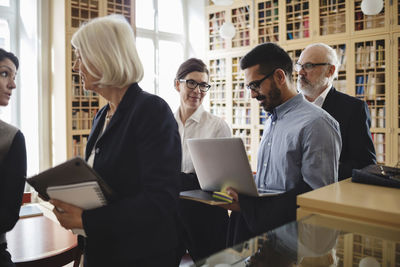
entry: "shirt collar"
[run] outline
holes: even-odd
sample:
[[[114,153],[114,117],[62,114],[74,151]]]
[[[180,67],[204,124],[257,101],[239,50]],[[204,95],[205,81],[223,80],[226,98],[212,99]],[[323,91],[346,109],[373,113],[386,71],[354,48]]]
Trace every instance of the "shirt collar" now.
[[[197,109],[187,120],[192,120],[198,123],[199,123],[202,115],[205,111],[203,106],[201,104]],[[177,111],[175,113],[175,119],[181,121],[180,114],[180,106]]]
[[[323,104],[327,95],[332,87],[332,85],[328,86],[312,103],[318,106],[318,107],[322,107]]]
[[[304,98],[302,94],[297,94],[297,95],[293,97],[287,101],[283,103],[275,108],[274,109],[272,113],[273,117],[271,119],[274,121],[279,118],[280,119],[281,118],[288,112],[293,108],[303,101],[304,101]]]

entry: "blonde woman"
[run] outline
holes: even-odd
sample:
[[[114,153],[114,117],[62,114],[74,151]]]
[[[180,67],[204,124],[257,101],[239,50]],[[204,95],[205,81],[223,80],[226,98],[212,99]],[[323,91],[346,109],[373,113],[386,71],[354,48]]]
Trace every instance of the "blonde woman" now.
[[[112,189],[116,197],[103,207],[90,210],[84,210],[56,200],[51,201],[57,208],[61,208],[64,212],[53,210],[61,224],[67,229],[78,228],[85,230],[87,238],[80,237],[80,244],[84,243],[85,266],[175,266],[177,240],[176,221],[178,194],[178,178],[181,161],[181,149],[178,129],[172,113],[166,102],[160,98],[142,90],[137,83],[143,78],[143,68],[135,47],[135,42],[132,28],[122,16],[113,15],[91,20],[74,34],[71,41],[77,58],[72,70],[80,73],[84,89],[98,93],[109,102],[102,108],[94,118],[92,130],[88,139],[85,158]]]

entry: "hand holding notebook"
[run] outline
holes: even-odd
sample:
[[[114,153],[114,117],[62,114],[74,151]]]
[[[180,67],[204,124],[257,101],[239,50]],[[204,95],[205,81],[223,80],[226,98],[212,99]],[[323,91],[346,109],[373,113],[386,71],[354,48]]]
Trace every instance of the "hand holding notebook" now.
[[[68,185],[58,186],[52,186],[47,188],[47,193],[51,199],[56,199],[71,204],[80,208],[84,210],[89,209],[100,207],[106,205],[106,201],[98,183],[95,181],[87,182]],[[83,229],[72,229],[72,233],[86,236]]]
[[[27,179],[27,182],[38,192],[40,197],[47,201],[51,198],[76,206],[84,210],[87,209],[92,209],[106,205],[106,199],[111,200],[113,196],[113,192],[109,187],[88,164],[81,158],[75,158],[47,170],[32,177]],[[73,229],[73,233],[84,235],[83,229]]]

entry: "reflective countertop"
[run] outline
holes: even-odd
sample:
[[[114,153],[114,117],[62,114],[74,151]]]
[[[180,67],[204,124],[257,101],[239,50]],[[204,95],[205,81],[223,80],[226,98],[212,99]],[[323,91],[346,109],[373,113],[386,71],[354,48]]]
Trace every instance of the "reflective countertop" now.
[[[235,246],[224,250],[194,264],[192,266],[212,267],[245,266],[304,266],[350,266],[354,267],[379,266],[400,266],[400,229],[393,227],[385,227],[364,222],[334,217],[318,215],[311,215],[299,221],[292,222]]]

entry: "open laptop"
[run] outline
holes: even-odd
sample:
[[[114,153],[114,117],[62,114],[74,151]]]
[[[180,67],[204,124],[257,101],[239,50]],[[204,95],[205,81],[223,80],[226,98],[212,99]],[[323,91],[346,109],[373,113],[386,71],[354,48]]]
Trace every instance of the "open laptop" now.
[[[198,179],[201,189],[205,191],[219,191],[223,188],[230,186],[237,190],[239,193],[251,196],[259,196],[259,197],[276,195],[284,192],[282,191],[259,189],[256,186],[243,142],[241,138],[213,138],[211,139],[188,139],[187,143]]]

